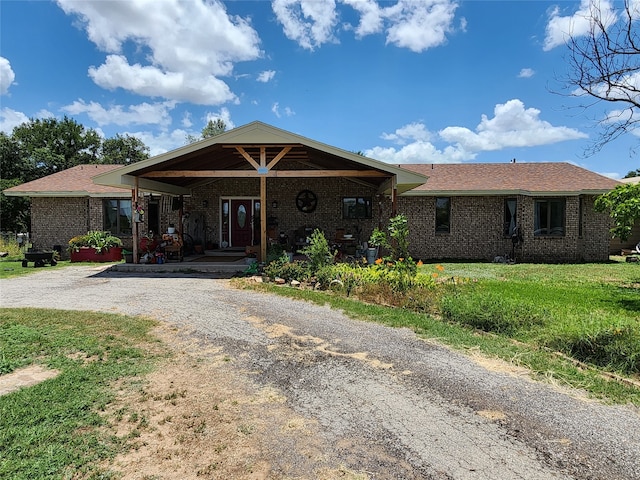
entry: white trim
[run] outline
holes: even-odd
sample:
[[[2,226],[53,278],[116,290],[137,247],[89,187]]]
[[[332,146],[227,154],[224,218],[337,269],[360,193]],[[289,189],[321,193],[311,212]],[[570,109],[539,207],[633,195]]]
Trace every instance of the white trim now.
[[[222,248],[229,248],[233,247],[231,239],[231,210],[229,209],[229,228],[227,233],[228,235],[228,243],[227,247],[222,247],[223,237],[223,210],[222,206],[225,201],[229,201],[229,207],[231,206],[231,200],[252,200],[251,209],[252,239],[252,243],[256,241],[253,237],[254,230],[253,221],[253,216],[255,208],[255,203],[260,203],[260,197],[252,196],[219,196],[219,240],[220,238],[219,246]],[[264,208],[262,204],[260,208]]]

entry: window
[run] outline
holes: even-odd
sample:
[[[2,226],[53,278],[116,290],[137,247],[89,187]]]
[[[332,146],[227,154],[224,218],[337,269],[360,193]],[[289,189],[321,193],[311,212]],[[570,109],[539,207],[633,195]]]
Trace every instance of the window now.
[[[132,207],[131,200],[109,199],[103,201],[103,229],[115,235],[132,235]]]
[[[564,222],[565,212],[565,203],[564,199],[549,199],[547,200],[536,200],[535,204],[534,227],[534,236],[541,236],[549,235],[553,236],[563,236],[565,232],[565,226]]]
[[[367,219],[372,218],[372,201],[371,197],[346,197],[342,199],[342,211],[343,219]]]
[[[436,200],[436,218],[435,229],[436,233],[450,233],[450,197],[437,197]]]
[[[578,229],[578,235],[581,239],[583,236],[583,227],[584,205],[584,199],[581,195],[581,197],[579,197],[579,208]]]
[[[506,199],[504,203],[504,212],[503,235],[506,237],[511,237],[516,226],[517,222],[516,214],[517,212],[517,199]]]

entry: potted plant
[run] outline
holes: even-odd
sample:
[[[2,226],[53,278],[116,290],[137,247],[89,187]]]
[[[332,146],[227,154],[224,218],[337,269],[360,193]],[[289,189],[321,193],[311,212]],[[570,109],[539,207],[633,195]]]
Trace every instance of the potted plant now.
[[[371,265],[374,263],[378,255],[379,248],[387,245],[387,237],[385,232],[381,228],[376,227],[373,231],[367,243],[368,247],[366,253],[367,263]]]
[[[122,260],[122,242],[120,238],[113,236],[110,232],[102,231],[89,231],[87,234],[74,237],[68,242],[71,262],[80,262],[84,261],[91,262],[113,262]]]

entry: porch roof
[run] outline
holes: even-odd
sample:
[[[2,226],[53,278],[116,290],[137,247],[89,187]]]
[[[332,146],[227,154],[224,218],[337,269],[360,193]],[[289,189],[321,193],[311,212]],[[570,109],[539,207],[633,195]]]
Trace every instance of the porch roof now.
[[[99,175],[93,180],[99,185],[133,188],[137,177],[139,190],[177,195],[190,194],[192,188],[226,177],[259,178],[344,177],[375,186],[380,193],[391,192],[394,176],[397,190],[401,193],[421,185],[427,180],[426,176],[315,141],[257,121],[122,168]]]

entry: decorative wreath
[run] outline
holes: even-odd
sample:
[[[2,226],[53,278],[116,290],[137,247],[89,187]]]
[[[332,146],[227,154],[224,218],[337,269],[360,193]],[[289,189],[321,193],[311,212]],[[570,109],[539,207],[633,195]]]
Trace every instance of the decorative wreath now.
[[[316,209],[318,200],[316,194],[309,190],[303,190],[298,193],[296,200],[296,205],[298,209],[302,212],[307,213],[311,213]]]

